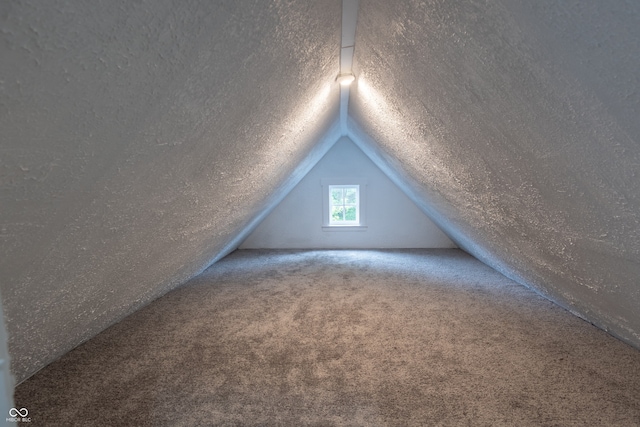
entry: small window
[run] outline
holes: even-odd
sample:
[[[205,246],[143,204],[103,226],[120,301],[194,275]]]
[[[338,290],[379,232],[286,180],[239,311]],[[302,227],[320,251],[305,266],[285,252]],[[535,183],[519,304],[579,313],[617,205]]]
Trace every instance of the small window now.
[[[360,196],[359,185],[329,185],[329,225],[360,225]]]
[[[337,177],[333,178],[322,178],[320,183],[322,188],[322,230],[329,232],[338,232],[367,231],[366,218],[366,212],[367,180],[360,177]]]

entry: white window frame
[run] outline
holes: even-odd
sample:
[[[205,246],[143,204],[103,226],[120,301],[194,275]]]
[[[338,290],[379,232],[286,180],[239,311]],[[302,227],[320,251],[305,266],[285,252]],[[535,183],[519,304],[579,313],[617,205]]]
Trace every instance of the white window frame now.
[[[322,227],[323,231],[366,231],[367,227],[366,222],[366,187],[367,183],[365,179],[361,178],[326,178],[321,180],[323,207],[323,220]],[[358,204],[357,211],[357,221],[351,221],[331,222],[331,187],[358,187],[357,200]]]
[[[359,184],[342,184],[340,185],[329,185],[329,218],[329,224],[332,226],[360,226],[360,202],[359,198],[360,188]],[[336,205],[333,203],[331,195],[334,189],[355,189],[355,203],[351,204],[346,204],[343,196],[341,205]],[[346,218],[346,207],[355,207],[355,220],[346,220],[339,221],[333,220],[333,208],[337,206],[341,207]]]

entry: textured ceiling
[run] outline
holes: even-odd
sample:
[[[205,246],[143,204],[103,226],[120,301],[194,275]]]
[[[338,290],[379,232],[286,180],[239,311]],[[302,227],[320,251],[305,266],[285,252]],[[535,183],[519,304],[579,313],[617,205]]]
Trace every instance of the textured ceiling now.
[[[13,368],[18,381],[119,318],[202,270],[228,245],[289,178],[338,115],[339,96],[333,80],[339,67],[341,1],[295,1],[249,2],[115,1],[91,2],[87,1],[4,1],[0,6],[1,43],[0,154],[0,268]]]
[[[561,304],[636,346],[640,345],[640,76],[640,3],[589,1],[456,1],[396,2],[361,0],[354,60],[358,83],[352,90],[349,114],[353,119],[352,132],[365,134],[376,143],[383,157],[411,183],[410,188],[430,208],[433,219],[462,247],[500,271],[535,288]]]
[[[0,276],[14,372],[18,382],[56,357],[152,299],[189,278],[232,249],[341,134],[338,127],[339,90],[333,80],[339,69],[341,1],[104,1],[100,2],[13,0],[0,2]],[[640,173],[640,4],[636,2],[568,1],[360,1],[353,68],[359,77],[349,96],[349,133],[459,245],[498,270],[534,288],[631,343],[640,346],[640,189],[637,184]]]

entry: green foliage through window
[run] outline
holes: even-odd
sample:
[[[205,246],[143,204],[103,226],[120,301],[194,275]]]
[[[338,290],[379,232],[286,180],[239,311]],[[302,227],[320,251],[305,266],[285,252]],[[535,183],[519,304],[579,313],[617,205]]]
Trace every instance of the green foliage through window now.
[[[355,225],[359,223],[359,186],[355,185],[338,185],[329,187],[330,197],[330,223],[336,225],[347,225],[351,224]]]

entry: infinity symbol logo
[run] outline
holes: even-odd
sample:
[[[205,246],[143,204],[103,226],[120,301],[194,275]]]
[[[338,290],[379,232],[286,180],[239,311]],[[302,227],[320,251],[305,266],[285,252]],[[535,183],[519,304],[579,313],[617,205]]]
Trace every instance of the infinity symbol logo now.
[[[28,411],[27,408],[15,409],[17,408],[11,408],[9,411],[9,415],[12,417],[17,417],[19,416],[24,418],[25,417],[28,415]]]

